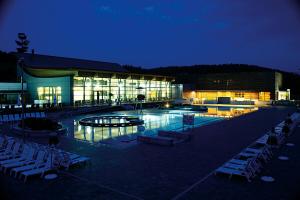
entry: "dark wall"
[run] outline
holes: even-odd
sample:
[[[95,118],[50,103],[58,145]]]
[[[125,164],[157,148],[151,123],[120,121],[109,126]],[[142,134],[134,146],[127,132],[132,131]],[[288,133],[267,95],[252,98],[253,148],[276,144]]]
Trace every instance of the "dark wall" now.
[[[300,75],[292,73],[283,73],[283,88],[290,89],[291,91],[291,99],[300,100]]]
[[[183,66],[163,67],[146,70],[145,71],[153,74],[157,73],[158,74],[170,76],[174,76],[177,84],[187,84],[192,87],[203,88],[209,90],[213,90],[240,89],[260,91],[274,91],[277,84],[275,84],[275,77],[273,74],[277,72],[282,74],[282,85],[280,80],[277,88],[281,90],[291,89],[291,99],[300,100],[300,75],[279,70],[272,69],[258,66],[239,64],[225,64],[223,65],[205,65]],[[141,70],[141,68],[137,68],[134,70]]]
[[[197,74],[194,81],[196,90],[239,90],[260,91],[268,91],[275,92],[275,72],[241,72],[239,73],[225,73],[203,74]]]
[[[16,82],[17,80],[17,58],[13,55],[5,53],[0,51],[0,82]]]

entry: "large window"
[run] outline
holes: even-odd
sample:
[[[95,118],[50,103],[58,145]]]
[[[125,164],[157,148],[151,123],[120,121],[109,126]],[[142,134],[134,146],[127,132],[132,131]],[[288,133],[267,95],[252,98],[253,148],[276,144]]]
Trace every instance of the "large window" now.
[[[91,102],[96,103],[107,102],[110,100],[113,102],[133,102],[137,100],[137,95],[142,94],[146,96],[146,101],[151,101],[166,100],[171,97],[171,86],[170,82],[165,81],[145,80],[141,79],[141,80],[126,78],[128,79],[109,78],[83,77],[74,77],[74,85],[73,89],[74,95],[74,102],[83,102],[87,103]]]
[[[38,99],[44,101],[48,103],[61,103],[61,87],[38,87],[37,89],[38,95]]]

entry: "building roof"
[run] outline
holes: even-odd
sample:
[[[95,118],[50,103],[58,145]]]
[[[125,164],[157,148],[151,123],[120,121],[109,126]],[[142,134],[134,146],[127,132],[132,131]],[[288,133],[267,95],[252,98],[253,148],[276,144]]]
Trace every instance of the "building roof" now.
[[[15,55],[20,58],[23,57],[24,59],[25,66],[30,68],[39,69],[52,69],[69,70],[71,69],[84,70],[109,71],[116,72],[129,72],[119,64],[99,61],[94,61],[81,59],[53,56],[36,54],[26,53],[12,53]]]

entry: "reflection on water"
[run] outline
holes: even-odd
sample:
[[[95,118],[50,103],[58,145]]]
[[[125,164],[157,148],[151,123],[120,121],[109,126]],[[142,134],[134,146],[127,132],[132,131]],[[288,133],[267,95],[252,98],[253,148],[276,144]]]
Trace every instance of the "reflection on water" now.
[[[68,128],[68,135],[69,137],[91,142],[91,143],[100,142],[124,142],[134,140],[138,134],[155,135],[158,129],[163,130],[169,130],[178,131],[182,130],[182,119],[183,114],[195,114],[195,127],[200,126],[214,122],[222,120],[226,118],[248,113],[258,109],[252,108],[244,108],[210,107],[206,113],[195,112],[193,111],[171,110],[145,110],[143,115],[138,115],[133,111],[125,111],[106,114],[104,115],[121,115],[138,116],[145,121],[144,122],[145,131],[139,132],[138,128],[137,126],[121,127],[97,127],[83,126],[78,123],[81,118],[89,117],[92,115],[89,115],[67,119],[62,121],[62,124]]]
[[[212,116],[225,117],[234,117],[249,113],[255,111],[259,110],[258,109],[257,107],[228,107],[222,106],[224,107],[208,107],[208,109],[207,113],[204,113],[204,115]]]

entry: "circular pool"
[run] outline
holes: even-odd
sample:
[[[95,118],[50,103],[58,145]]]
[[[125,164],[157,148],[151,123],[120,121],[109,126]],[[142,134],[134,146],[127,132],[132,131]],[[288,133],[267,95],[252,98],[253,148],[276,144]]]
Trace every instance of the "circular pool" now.
[[[84,126],[99,127],[120,127],[135,126],[144,124],[144,121],[134,116],[97,116],[95,117],[90,117],[79,120],[79,124]]]

